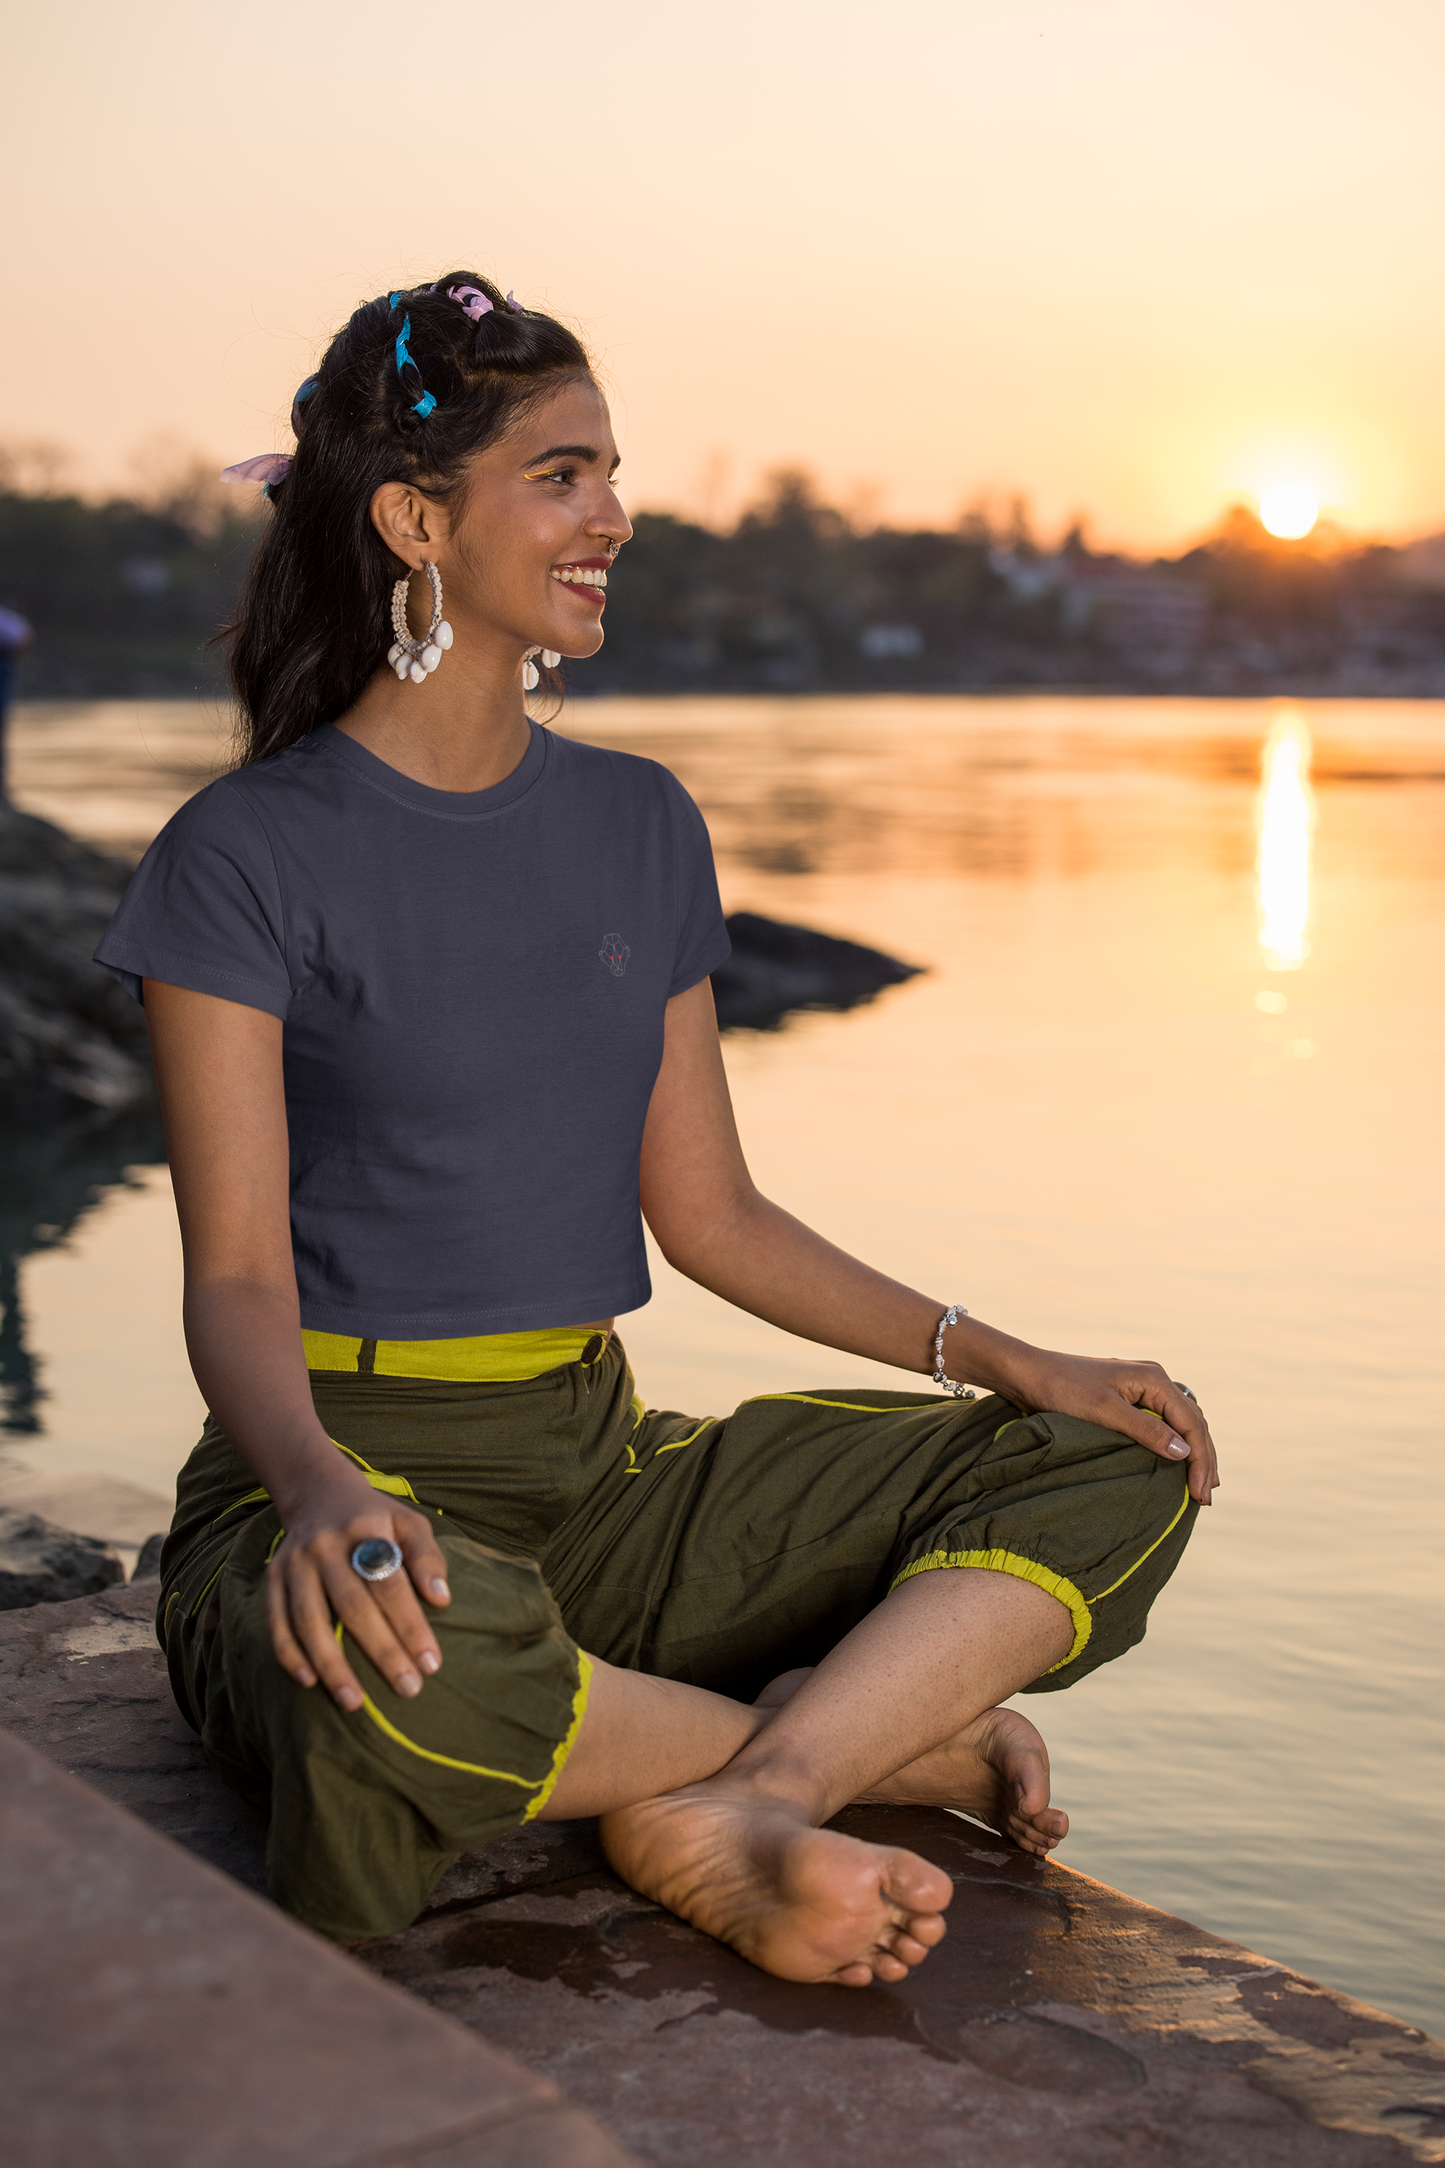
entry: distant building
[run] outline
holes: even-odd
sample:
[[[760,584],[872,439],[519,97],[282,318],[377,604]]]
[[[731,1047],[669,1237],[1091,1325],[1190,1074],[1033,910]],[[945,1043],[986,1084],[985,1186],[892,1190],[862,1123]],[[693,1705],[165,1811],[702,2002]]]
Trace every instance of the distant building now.
[[[1030,551],[991,547],[988,553],[989,568],[1002,580],[1014,600],[1024,602],[1037,601],[1066,587],[1070,575],[1069,561],[1062,552],[1056,555],[1040,555]]]
[[[1092,631],[1106,647],[1147,660],[1157,669],[1183,668],[1193,659],[1203,640],[1211,611],[1210,594],[1202,584],[1163,570],[1135,565],[1119,558],[1090,558],[1074,562],[1064,593],[1065,626],[1077,632]]]
[[[913,659],[923,653],[924,641],[921,631],[913,625],[901,623],[880,623],[866,627],[860,635],[859,648],[864,657],[870,660]]]
[[[168,592],[172,582],[171,569],[163,559],[144,556],[134,556],[121,559],[120,576],[123,583],[131,592],[154,599]]]

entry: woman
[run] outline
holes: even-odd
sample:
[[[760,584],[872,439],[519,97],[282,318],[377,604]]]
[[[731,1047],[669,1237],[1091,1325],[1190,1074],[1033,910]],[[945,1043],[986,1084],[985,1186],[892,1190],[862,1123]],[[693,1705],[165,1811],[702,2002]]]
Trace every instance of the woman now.
[[[232,471],[269,481],[273,508],[233,628],[242,762],[181,810],[148,853],[98,955],[146,1003],[185,1247],[187,1343],[210,1417],[180,1480],[157,1620],[178,1701],[223,1777],[267,1814],[270,1887],[298,1916],[340,1941],[401,1928],[456,1855],[531,1817],[599,1816],[607,1856],[627,1881],[786,1979],[897,1981],[942,1937],[949,1879],[923,1860],[822,1826],[853,1799],[962,1804],[1042,1856],[1068,1826],[1049,1804],[1043,1741],[1003,1698],[1067,1685],[1135,1642],[1217,1476],[1202,1415],[1157,1364],[1092,1361],[1033,1349],[842,1254],[754,1190],[733,1125],[707,976],[728,954],[705,827],[681,786],[654,763],[557,739],[526,717],[533,659],[597,651],[609,567],[627,536],[607,407],[573,334],[467,271],[359,308],[297,398],[297,453]],[[761,1396],[724,1420],[644,1410],[612,1323],[649,1296],[641,1216],[674,1267],[790,1333],[1000,1397],[860,1390]]]

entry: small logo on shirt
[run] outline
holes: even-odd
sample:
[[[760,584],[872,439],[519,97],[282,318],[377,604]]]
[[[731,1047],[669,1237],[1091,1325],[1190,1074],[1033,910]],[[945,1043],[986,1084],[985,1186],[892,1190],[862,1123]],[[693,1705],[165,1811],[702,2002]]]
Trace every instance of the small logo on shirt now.
[[[605,935],[599,954],[600,959],[616,977],[620,978],[624,975],[631,951],[620,935],[610,933]]]

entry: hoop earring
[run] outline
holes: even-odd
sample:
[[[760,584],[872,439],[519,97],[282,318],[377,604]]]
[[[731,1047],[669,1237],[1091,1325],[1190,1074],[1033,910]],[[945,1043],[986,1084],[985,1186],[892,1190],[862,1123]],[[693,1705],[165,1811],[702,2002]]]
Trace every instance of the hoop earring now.
[[[562,657],[559,652],[534,647],[528,650],[523,663],[523,682],[524,690],[529,692],[536,689],[539,683],[539,672],[534,658],[540,654],[543,666],[549,669],[556,669]]]
[[[434,563],[428,561],[423,567],[430,585],[432,601],[431,619],[425,634],[417,639],[410,634],[406,617],[411,572],[399,580],[392,590],[391,619],[395,640],[386,659],[400,681],[420,684],[439,666],[443,651],[451,648],[454,636],[450,624],[442,619],[442,587],[439,573]]]

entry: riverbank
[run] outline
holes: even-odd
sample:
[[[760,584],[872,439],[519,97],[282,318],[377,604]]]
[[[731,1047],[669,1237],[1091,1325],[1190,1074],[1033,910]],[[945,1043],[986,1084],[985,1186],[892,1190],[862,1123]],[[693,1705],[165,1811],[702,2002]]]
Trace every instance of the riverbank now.
[[[413,2127],[381,2146],[381,2103],[354,2120],[380,2056],[413,2089],[418,2059],[462,2060],[461,2030],[427,2029],[403,2052],[404,2007],[379,2036],[364,1995],[369,1980],[443,2016],[494,2051],[468,2080],[476,2150],[445,2151],[446,2168],[520,2167],[497,2096],[539,2117],[537,2164],[630,2159],[660,2168],[845,2168],[894,2156],[956,2158],[961,2135],[997,2168],[1387,2168],[1445,2161],[1445,2043],[1053,1862],[1035,1863],[976,1825],[933,1810],[851,1809],[840,1819],[872,1841],[912,1845],[948,1871],[955,1885],[948,1937],[899,1987],[854,1992],[775,1981],[620,1884],[605,1867],[590,1823],[537,1824],[466,1856],[407,1931],[338,1956],[247,1895],[262,1879],[263,1831],[208,1768],[172,1703],[153,1633],[154,1584],[0,1617],[0,1721],[19,1748],[37,1747],[58,1769],[84,1777],[94,1803],[55,1789],[84,1847],[64,1897],[68,1931],[61,1943],[27,1879],[4,1908],[12,1950],[27,1932],[42,1963],[47,2001],[22,1998],[36,2049],[17,2067],[6,2110],[18,2160],[436,2160]],[[318,1993],[355,2014],[324,2057],[311,2045],[310,2087],[334,2098],[353,2150],[312,2151],[301,2113]],[[210,1921],[185,1960],[216,1999],[175,2008],[177,1959],[156,1924],[204,1905]],[[49,2073],[81,2063],[75,2152],[27,2150],[27,2133],[65,2126]],[[131,2062],[107,2063],[110,2012],[104,1966],[124,1948]],[[560,2087],[573,2111],[575,2150],[543,2150]],[[218,2139],[211,2061],[244,2078]],[[105,2094],[109,2150],[102,2151],[84,2118]],[[80,2013],[107,2008],[108,2023],[79,2037]],[[146,1848],[134,1817],[166,1841]],[[230,1878],[198,1879],[198,1859]]]

